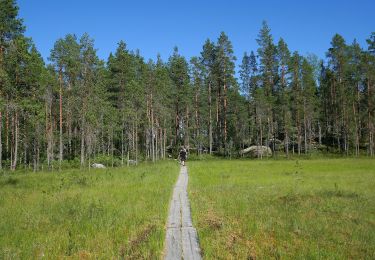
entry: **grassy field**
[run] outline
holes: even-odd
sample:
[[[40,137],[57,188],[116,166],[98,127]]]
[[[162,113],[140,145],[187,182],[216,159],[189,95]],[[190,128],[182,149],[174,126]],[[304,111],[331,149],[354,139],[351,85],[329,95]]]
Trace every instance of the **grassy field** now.
[[[189,195],[192,207],[193,221],[197,229],[204,258],[211,259],[375,259],[375,160],[365,159],[328,159],[326,160],[278,161],[270,160],[260,161],[256,160],[250,161],[239,160],[227,161],[198,161],[189,163]]]
[[[83,171],[76,170],[57,173],[37,173],[4,175],[0,176],[0,259],[59,259],[68,257],[74,259],[134,259],[144,258],[151,259],[159,257],[163,249],[167,212],[173,186],[178,174],[178,165],[174,162],[162,162],[152,165],[141,165],[137,167]]]

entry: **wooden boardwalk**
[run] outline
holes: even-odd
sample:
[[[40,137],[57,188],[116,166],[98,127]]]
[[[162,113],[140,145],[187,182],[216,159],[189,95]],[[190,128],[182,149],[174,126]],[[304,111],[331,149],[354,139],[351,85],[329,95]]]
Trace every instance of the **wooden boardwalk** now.
[[[192,224],[189,200],[187,191],[188,179],[188,175],[186,166],[181,166],[180,175],[174,188],[172,200],[170,206],[167,224],[165,248],[165,260],[171,260],[182,259],[186,260],[191,259],[201,259],[200,250],[197,233]]]

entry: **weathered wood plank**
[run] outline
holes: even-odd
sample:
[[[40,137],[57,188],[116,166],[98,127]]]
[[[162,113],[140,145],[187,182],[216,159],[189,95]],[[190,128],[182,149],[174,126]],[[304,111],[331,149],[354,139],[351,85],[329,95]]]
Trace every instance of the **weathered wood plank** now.
[[[180,174],[173,191],[172,199],[170,205],[167,226],[165,248],[164,252],[166,260],[185,259],[183,260],[192,259],[197,260],[201,259],[200,250],[197,233],[192,224],[190,205],[187,191],[188,179],[188,175],[186,166],[181,166]]]

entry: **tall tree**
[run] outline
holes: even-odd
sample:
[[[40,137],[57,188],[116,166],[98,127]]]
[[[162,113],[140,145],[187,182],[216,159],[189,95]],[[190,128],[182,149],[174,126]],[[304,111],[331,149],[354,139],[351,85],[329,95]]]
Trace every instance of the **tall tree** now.
[[[263,90],[266,106],[267,130],[267,134],[266,145],[269,146],[270,140],[274,139],[275,131],[274,117],[275,109],[274,105],[275,99],[275,86],[277,75],[277,66],[276,57],[277,51],[276,47],[273,42],[273,38],[270,32],[271,31],[266,22],[264,21],[261,29],[258,35],[257,42],[259,46],[258,50],[258,54],[260,59],[260,65],[261,83]],[[275,150],[275,147],[272,148]]]
[[[175,46],[173,54],[169,59],[169,64],[170,76],[173,83],[173,91],[175,114],[175,126],[174,139],[175,137],[174,145],[184,144],[184,134],[186,134],[186,118],[184,118],[184,112],[185,112],[188,95],[189,82],[188,65],[184,57],[178,53],[178,48]]]
[[[216,53],[215,52],[215,47],[214,43],[207,39],[203,46],[203,49],[201,53],[201,61],[203,68],[204,79],[207,91],[209,116],[208,117],[208,123],[207,121],[208,129],[208,139],[209,153],[212,154],[213,148],[213,128],[212,109],[213,105],[212,104],[213,100],[212,96],[213,90],[212,92],[214,80],[214,69]]]
[[[290,52],[287,45],[283,39],[281,38],[278,43],[277,48],[277,56],[279,64],[279,81],[277,95],[277,104],[280,108],[276,114],[279,121],[279,126],[283,129],[284,149],[287,158],[289,155],[289,150],[291,127],[291,123],[290,100],[290,91],[288,86],[289,84],[289,76]]]
[[[222,109],[218,110],[223,114],[219,115],[220,119],[220,124],[222,128],[218,131],[223,134],[221,142],[224,146],[224,154],[227,155],[228,137],[228,124],[227,120],[228,104],[228,91],[234,84],[234,70],[235,66],[234,64],[236,57],[234,56],[232,44],[226,34],[222,32],[219,37],[217,42],[216,51],[217,74],[219,98],[219,103],[222,103]],[[222,92],[220,91],[222,87]]]

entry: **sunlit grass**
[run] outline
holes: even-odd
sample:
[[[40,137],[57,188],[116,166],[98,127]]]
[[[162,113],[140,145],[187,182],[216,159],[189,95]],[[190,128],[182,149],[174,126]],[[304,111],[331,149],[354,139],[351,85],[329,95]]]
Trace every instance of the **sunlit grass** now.
[[[0,259],[36,259],[42,257],[46,259],[54,259],[66,257],[79,258],[113,259],[126,258],[158,258],[161,254],[163,247],[168,206],[174,184],[178,174],[178,165],[174,162],[163,162],[155,164],[141,165],[137,167],[84,171],[75,170],[58,173],[38,173],[2,175],[0,179]]]
[[[189,194],[192,208],[193,220],[198,232],[204,258],[209,259],[267,259],[271,258],[292,259],[375,259],[375,160],[367,159],[335,159],[321,160],[279,161],[238,160],[228,161],[220,160],[189,162]]]

